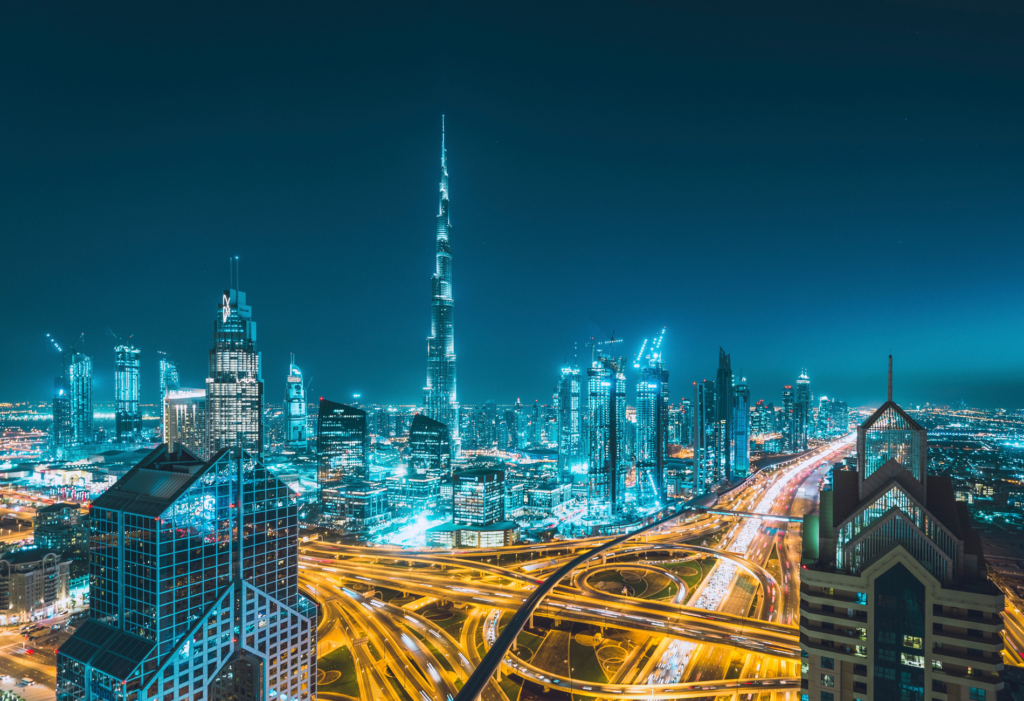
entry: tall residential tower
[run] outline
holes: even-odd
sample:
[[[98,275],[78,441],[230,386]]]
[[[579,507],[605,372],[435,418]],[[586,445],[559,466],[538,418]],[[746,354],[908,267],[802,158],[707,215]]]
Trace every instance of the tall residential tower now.
[[[115,349],[115,420],[116,440],[118,444],[133,443],[141,441],[142,418],[140,402],[140,381],[139,377],[140,357],[140,350],[130,343],[120,343]]]
[[[431,336],[427,340],[427,381],[424,390],[424,415],[445,424],[450,431],[452,452],[455,457],[460,453],[458,406],[456,395],[456,358],[454,348],[453,321],[452,262],[450,240],[449,196],[447,164],[444,136],[444,126],[442,117],[442,144],[439,213],[437,217],[436,236],[436,270],[432,278]]]
[[[285,447],[295,450],[305,450],[308,445],[306,415],[307,411],[306,400],[306,389],[304,384],[301,370],[294,364],[294,354],[292,354],[287,378],[285,406]]]
[[[638,506],[643,509],[656,508],[664,504],[666,499],[664,473],[668,447],[668,386],[669,372],[665,369],[660,348],[664,333],[664,329],[645,356],[643,347],[635,365],[639,369],[636,393],[636,473]]]

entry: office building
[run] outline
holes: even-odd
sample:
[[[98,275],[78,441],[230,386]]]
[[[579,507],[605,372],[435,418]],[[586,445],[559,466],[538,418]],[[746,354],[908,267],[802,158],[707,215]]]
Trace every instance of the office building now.
[[[424,415],[448,426],[452,454],[457,457],[460,452],[459,427],[459,409],[456,392],[456,357],[454,347],[453,319],[452,260],[451,251],[447,161],[442,118],[442,139],[440,197],[436,228],[436,268],[432,280],[431,335],[427,340],[427,380],[424,392]]]
[[[52,402],[52,423],[50,437],[52,453],[59,459],[65,457],[67,452],[74,444],[74,433],[71,414],[71,405],[70,390],[66,378],[63,374],[54,380],[54,390]]]
[[[453,521],[456,525],[469,526],[488,526],[505,520],[505,473],[500,470],[472,470],[453,474]]]
[[[10,624],[35,620],[56,615],[70,596],[70,561],[62,559],[59,553],[40,548],[4,553],[0,558],[0,624]]]
[[[693,423],[692,445],[693,449],[694,474],[692,496],[696,497],[708,493],[714,484],[720,481],[715,458],[716,404],[715,381],[704,380],[700,382],[694,382]]]
[[[927,474],[927,432],[892,401],[892,372],[890,359],[888,400],[857,429],[857,470],[834,470],[832,489],[820,492],[820,514],[805,517],[800,593],[800,629],[804,698],[843,701],[858,699],[945,699],[994,701],[1001,688],[1004,597],[988,579],[980,539],[973,529],[967,505],[956,501],[950,476]]]
[[[609,519],[622,512],[625,502],[625,479],[627,468],[622,459],[626,400],[624,366],[624,358],[615,359],[599,354],[592,361],[587,373],[588,383],[588,403],[587,407],[589,443],[588,450],[588,518],[593,521]]]
[[[139,376],[140,360],[140,350],[131,344],[122,343],[115,347],[115,372],[114,379],[115,401],[115,421],[116,443],[121,444],[137,443],[141,440],[142,418],[140,399],[140,380]]]
[[[452,476],[450,438],[447,425],[418,413],[413,419],[409,435],[409,473],[433,478],[443,482]]]
[[[322,514],[325,520],[339,526],[344,523],[345,513],[342,493],[327,491],[337,489],[347,481],[366,481],[368,477],[369,436],[365,410],[326,400],[321,398],[319,409],[317,435],[318,483],[321,495]]]
[[[159,361],[159,376],[160,396],[161,418],[161,428],[160,437],[163,442],[167,442],[166,431],[166,425],[164,419],[166,402],[169,390],[177,390],[180,386],[180,380],[176,361],[169,360],[165,357],[161,357]],[[163,353],[158,351],[159,355],[164,355]]]
[[[781,425],[782,441],[786,450],[792,452],[796,452],[795,447],[798,443],[794,421],[795,415],[794,394],[792,385],[785,385],[782,394],[782,406]]]
[[[225,290],[214,324],[214,345],[209,354],[209,374],[206,381],[207,413],[209,423],[207,455],[212,456],[224,448],[237,446],[250,453],[262,456],[264,441],[264,428],[263,421],[264,389],[261,372],[261,358],[256,349],[256,323],[252,319],[252,308],[246,304],[246,294],[234,289]]]
[[[581,414],[581,380],[579,368],[566,366],[562,368],[556,391],[556,406],[558,426],[558,450],[557,473],[559,482],[564,483],[572,480],[572,470],[584,459],[582,453]]]
[[[350,480],[323,490],[323,512],[335,526],[340,527],[347,533],[364,539],[390,522],[391,514],[388,508],[388,489],[386,484],[382,483],[377,484],[362,480]]]
[[[733,397],[732,443],[733,457],[732,472],[734,480],[743,480],[750,474],[750,393],[745,376],[734,388]]]
[[[296,495],[250,454],[222,449],[207,463],[184,451],[172,452],[162,443],[92,503],[91,513],[92,545],[89,619],[61,646],[57,655],[57,701],[81,701],[91,699],[172,699],[257,701],[263,699],[310,701],[316,694],[317,613],[315,604],[298,591],[298,525]]]
[[[714,431],[716,472],[716,480],[732,480],[732,467],[734,456],[733,433],[732,424],[733,418],[734,382],[731,367],[731,357],[720,347],[719,366],[717,372],[715,386],[716,393],[715,400],[715,424]]]
[[[54,403],[54,423],[53,430],[54,444],[58,451],[91,443],[93,438],[92,376],[93,368],[91,357],[78,352],[73,348],[63,353],[63,375],[55,380]]]
[[[286,385],[286,395],[284,409],[285,434],[284,438],[285,448],[303,451],[308,447],[308,437],[306,419],[306,391],[301,370],[294,364],[294,353],[291,357]]]
[[[666,503],[665,478],[665,461],[668,456],[668,387],[669,373],[664,367],[660,346],[663,338],[663,331],[652,344],[645,356],[643,349],[635,365],[638,369],[636,396],[636,438],[635,442],[636,476],[636,495],[638,506],[645,510],[657,508]]]
[[[166,443],[176,450],[177,446],[181,446],[197,457],[206,459],[209,445],[206,389],[198,388],[177,388],[168,390],[164,405],[163,424],[166,428]]]
[[[37,509],[33,529],[34,545],[41,551],[62,554],[76,547],[88,547],[89,539],[86,521],[77,504],[57,502]]]
[[[807,451],[809,426],[811,418],[811,401],[810,382],[806,370],[802,370],[796,385],[793,404],[792,437],[792,444],[791,451],[796,452]]]

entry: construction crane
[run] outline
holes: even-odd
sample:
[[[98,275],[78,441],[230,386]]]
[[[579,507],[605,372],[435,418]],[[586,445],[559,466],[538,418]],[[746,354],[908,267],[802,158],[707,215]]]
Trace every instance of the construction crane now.
[[[652,359],[660,358],[660,348],[666,328],[665,326],[650,345],[650,353],[645,357]],[[648,339],[644,339],[644,341],[634,363],[635,368],[641,367],[641,363],[645,358],[644,353],[648,346]]]

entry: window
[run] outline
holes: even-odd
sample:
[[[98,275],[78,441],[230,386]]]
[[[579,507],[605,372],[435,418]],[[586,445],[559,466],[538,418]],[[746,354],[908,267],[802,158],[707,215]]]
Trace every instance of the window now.
[[[802,675],[806,675],[808,673],[809,669],[809,664],[806,662],[802,662],[801,665],[801,673]]]
[[[821,701],[834,701],[834,694],[831,692],[827,692],[823,691],[821,694]]]
[[[901,663],[907,666],[924,669],[924,656],[916,655],[905,653],[901,653]]]
[[[856,593],[856,603],[866,605],[867,603],[867,593]]]
[[[826,657],[822,656],[821,659],[821,664],[822,668],[831,670],[834,669],[834,658]]]
[[[939,660],[932,660],[932,669],[935,670],[942,670],[942,662]]]
[[[825,596],[832,597],[834,596],[834,588],[826,587],[822,587],[822,592]]]
[[[801,693],[800,697],[800,701],[809,701],[809,695],[806,693]]]
[[[921,637],[912,636],[908,635],[903,635],[903,643],[904,647],[915,649],[923,649],[923,642]]]
[[[821,674],[821,685],[825,687],[834,687],[834,675],[828,674]]]
[[[969,693],[969,697],[971,701],[985,701],[986,697],[986,693],[984,689],[970,687]]]

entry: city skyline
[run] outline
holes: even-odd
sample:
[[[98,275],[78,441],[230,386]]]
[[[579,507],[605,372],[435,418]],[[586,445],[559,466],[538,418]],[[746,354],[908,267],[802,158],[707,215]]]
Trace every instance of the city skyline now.
[[[256,7],[249,16],[255,35],[212,37],[176,14],[151,23],[142,46],[127,27],[139,17],[70,10],[57,19],[26,6],[5,8],[4,57],[48,55],[47,60],[25,62],[0,125],[9,138],[0,152],[6,254],[18,262],[0,282],[6,312],[0,324],[0,400],[45,399],[60,362],[44,341],[46,332],[95,358],[96,401],[113,396],[113,349],[103,336],[107,325],[131,336],[142,352],[142,401],[155,400],[157,350],[179,361],[182,382],[192,387],[204,376],[210,297],[226,286],[225,258],[240,256],[242,285],[260,314],[270,402],[294,352],[313,381],[311,392],[374,402],[419,402],[434,226],[438,118],[447,115],[449,159],[456,177],[460,402],[548,399],[552,378],[577,345],[613,332],[634,351],[650,329],[666,326],[666,358],[676,389],[713,375],[716,348],[726,347],[756,398],[771,400],[806,367],[818,389],[858,405],[885,401],[869,380],[889,351],[908,364],[898,390],[900,400],[1015,407],[1024,393],[1024,373],[1015,350],[1024,342],[1015,262],[1024,252],[1020,229],[1022,94],[1017,22],[979,8],[965,21],[950,9],[921,16],[908,5],[890,9],[888,31],[830,13],[732,16],[725,9],[667,15],[657,25],[596,10],[582,20],[569,10],[552,10],[542,27],[527,12],[497,23],[487,11],[425,13],[417,8],[392,19],[387,39],[372,30],[337,48],[332,29],[341,21],[382,22],[381,10],[365,8],[351,18],[326,9],[321,22],[284,21]],[[125,289],[125,276],[155,266],[174,272],[142,294]],[[416,61],[442,35],[451,58],[442,71]],[[54,102],[67,80],[76,86],[74,111]],[[206,27],[234,27],[235,16],[211,10]],[[890,310],[893,296],[917,310],[909,322]],[[338,304],[355,290],[367,300],[342,311]],[[503,27],[481,44],[479,27]],[[274,49],[253,37],[275,34]],[[239,57],[225,67],[221,52]]]

